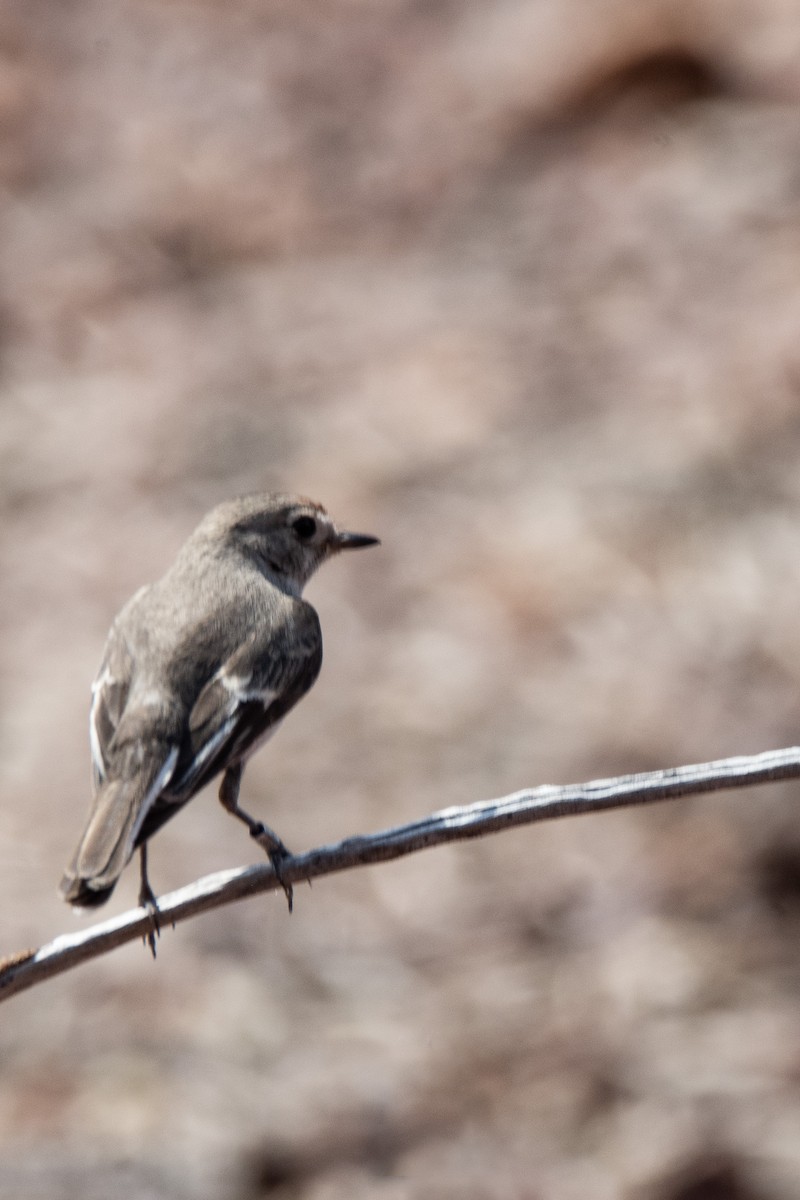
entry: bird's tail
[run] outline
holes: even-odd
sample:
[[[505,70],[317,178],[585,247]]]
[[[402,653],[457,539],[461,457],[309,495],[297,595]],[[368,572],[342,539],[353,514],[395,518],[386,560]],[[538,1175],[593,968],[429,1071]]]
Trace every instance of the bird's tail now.
[[[139,770],[132,779],[111,779],[102,785],[95,798],[86,827],[73,857],[62,878],[59,891],[66,902],[79,907],[95,907],[104,903],[110,896],[121,873],[133,854],[137,832],[145,815],[171,773],[176,755],[169,755],[166,761],[154,757],[152,770]]]

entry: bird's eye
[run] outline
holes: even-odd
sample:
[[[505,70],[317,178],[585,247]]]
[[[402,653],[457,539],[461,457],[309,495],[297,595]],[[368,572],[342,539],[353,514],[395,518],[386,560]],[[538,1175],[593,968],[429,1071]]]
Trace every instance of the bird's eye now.
[[[301,516],[292,522],[292,527],[298,538],[302,541],[308,541],[314,536],[317,530],[317,523],[312,517],[306,516]]]

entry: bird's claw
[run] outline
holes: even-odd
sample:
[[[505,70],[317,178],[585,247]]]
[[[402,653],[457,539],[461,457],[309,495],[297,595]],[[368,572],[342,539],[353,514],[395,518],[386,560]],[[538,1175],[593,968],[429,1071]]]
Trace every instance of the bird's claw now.
[[[250,831],[251,835],[266,852],[278,880],[286,896],[289,912],[293,912],[293,887],[291,882],[284,879],[282,872],[282,864],[285,859],[291,857],[291,853],[283,842],[275,833],[262,823],[257,823],[252,826]]]
[[[161,930],[157,898],[148,884],[142,884],[139,895],[139,904],[146,912],[150,922],[150,928],[142,937],[143,944],[149,947],[154,960],[157,955],[157,940],[160,936]]]
[[[148,916],[150,923],[150,929],[143,935],[142,940],[144,945],[148,946],[154,960],[157,955],[157,940],[160,936],[161,928],[158,912],[157,903],[155,899],[142,902],[140,906],[144,908]]]

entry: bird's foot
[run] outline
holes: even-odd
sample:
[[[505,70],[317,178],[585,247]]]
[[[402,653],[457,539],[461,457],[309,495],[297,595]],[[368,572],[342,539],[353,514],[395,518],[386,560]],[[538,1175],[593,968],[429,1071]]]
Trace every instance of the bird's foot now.
[[[286,880],[282,874],[282,863],[286,858],[291,857],[291,853],[281,839],[267,826],[259,822],[250,827],[250,835],[266,852],[287,900],[289,912],[293,912],[293,887],[290,881]]]
[[[157,941],[161,931],[157,897],[145,878],[141,883],[138,900],[139,906],[145,909],[150,922],[150,929],[143,936],[142,940],[144,945],[148,946],[154,960],[157,953]]]

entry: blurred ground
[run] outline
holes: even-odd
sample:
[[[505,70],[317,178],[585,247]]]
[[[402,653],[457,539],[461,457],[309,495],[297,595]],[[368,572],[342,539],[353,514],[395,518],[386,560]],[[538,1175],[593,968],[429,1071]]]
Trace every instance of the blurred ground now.
[[[414,3],[7,0],[0,11],[0,790],[0,951],[18,950],[76,926],[54,892],[87,806],[87,694],[111,616],[135,587],[160,573],[203,512],[222,497],[265,486],[319,497],[339,519],[382,536],[383,550],[328,567],[309,588],[326,632],[326,663],[318,685],[248,772],[242,797],[297,849],[531,785],[669,765],[797,743],[800,672],[800,1]],[[163,934],[157,964],[134,945],[8,1003],[0,1024],[0,1193],[16,1199],[262,1197],[518,1200],[776,1200],[800,1196],[800,844],[795,787],[780,786],[518,831],[300,889],[291,920],[280,897],[251,900]],[[151,879],[167,891],[205,872],[257,859],[210,790],[153,843]],[[134,902],[135,870],[120,885],[109,914]]]

